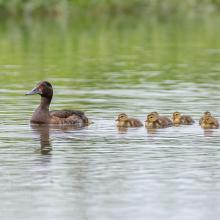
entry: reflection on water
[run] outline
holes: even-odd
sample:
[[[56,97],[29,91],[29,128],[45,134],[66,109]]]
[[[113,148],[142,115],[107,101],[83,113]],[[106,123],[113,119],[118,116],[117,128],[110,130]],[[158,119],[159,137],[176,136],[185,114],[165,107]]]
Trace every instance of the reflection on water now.
[[[50,138],[50,134],[49,127],[48,125],[37,125],[31,124],[31,127],[34,132],[38,135],[39,135],[40,145],[40,151],[42,154],[46,154],[50,153],[51,149],[52,151],[52,146]]]
[[[31,124],[31,127],[34,133],[37,134],[40,144],[40,152],[45,155],[51,152],[52,148],[52,142],[50,138],[50,132],[56,131],[65,132],[82,129],[83,128],[77,128],[76,126],[72,125],[53,125],[39,124],[41,125],[35,124]]]
[[[147,132],[149,135],[153,135],[157,133],[158,129],[152,128],[146,128]]]
[[[1,163],[0,170],[0,219],[9,220],[15,218],[19,220],[27,219],[74,219],[119,220],[148,219],[155,220],[218,219],[220,212],[220,159],[220,129],[212,130],[202,130],[198,123],[204,111],[210,110],[216,118],[220,118],[219,91],[219,62],[220,54],[215,51],[220,47],[218,22],[209,24],[177,25],[155,23],[149,24],[128,25],[121,28],[120,24],[83,27],[74,26],[66,30],[50,25],[33,24],[33,28],[25,30],[16,25],[2,26],[0,30],[0,44],[1,48],[0,61],[0,159]],[[71,127],[43,126],[29,126],[29,118],[39,102],[39,97],[27,98],[23,95],[30,86],[44,79],[51,81],[54,86],[54,98],[50,109],[79,109],[84,111],[94,123],[82,129],[75,129]],[[115,118],[118,112],[124,112],[144,122],[147,113],[155,111],[170,117],[173,111],[180,111],[195,118],[196,123],[190,126],[171,127],[164,129],[129,128],[121,129],[116,127]]]
[[[122,133],[127,133],[128,129],[127,127],[117,127],[119,135],[120,133],[124,134]]]
[[[207,137],[212,137],[214,133],[214,130],[212,129],[204,129],[204,136]]]

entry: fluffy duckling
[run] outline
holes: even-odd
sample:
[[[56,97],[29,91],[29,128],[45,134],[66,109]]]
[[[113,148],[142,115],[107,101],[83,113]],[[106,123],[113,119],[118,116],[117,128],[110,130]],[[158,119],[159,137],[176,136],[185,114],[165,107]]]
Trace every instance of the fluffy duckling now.
[[[172,126],[172,121],[168,118],[164,116],[158,116],[160,115],[156,112],[150,112],[152,113],[148,114],[147,119],[145,122],[145,126],[148,128],[164,128]]]
[[[210,115],[205,115],[207,116],[203,116],[203,118],[201,122],[201,127],[205,129],[215,129],[219,128],[219,123],[217,119]]]
[[[152,112],[148,114],[153,114],[159,116],[162,123],[162,125],[163,123],[165,127],[169,127],[173,125],[172,121],[167,117],[165,116],[160,116],[158,112]]]
[[[132,118],[130,118],[124,113],[120,113],[118,116],[117,120],[116,118],[117,123],[117,127],[139,127],[143,126],[142,122],[140,120]]]
[[[173,119],[173,124],[176,125],[181,125],[179,124],[186,125],[191,125],[195,122],[192,118],[191,116],[185,115],[180,115],[182,114],[178,112],[174,112],[173,114],[172,121]]]
[[[199,121],[199,125],[201,125],[203,121],[203,119],[207,116],[212,116],[210,112],[209,111],[205,111],[207,112],[204,112],[203,116],[201,117]]]

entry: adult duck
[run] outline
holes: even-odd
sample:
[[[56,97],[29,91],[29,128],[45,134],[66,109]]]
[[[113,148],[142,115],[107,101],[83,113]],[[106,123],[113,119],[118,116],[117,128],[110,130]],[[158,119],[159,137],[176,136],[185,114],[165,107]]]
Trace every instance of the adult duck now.
[[[52,86],[49,82],[45,81],[41,81],[43,82],[38,83],[36,87],[26,94],[27,95],[32,95],[39,94],[41,97],[41,102],[40,104],[34,112],[31,119],[31,123],[40,124],[66,124],[73,125],[79,127],[88,126],[89,122],[88,118],[85,116],[84,112],[76,110],[63,110],[49,111],[49,107],[53,96],[53,90]]]

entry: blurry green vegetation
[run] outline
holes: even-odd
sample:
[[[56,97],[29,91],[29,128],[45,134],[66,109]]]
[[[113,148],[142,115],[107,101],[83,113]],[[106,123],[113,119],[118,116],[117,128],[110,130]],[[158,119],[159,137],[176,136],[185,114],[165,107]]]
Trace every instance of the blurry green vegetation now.
[[[102,21],[97,21],[94,26],[93,20],[89,23],[75,22],[65,23],[55,22],[50,19],[43,21],[34,20],[27,23],[19,23],[10,20],[0,24],[0,46],[1,50],[0,59],[0,82],[1,88],[15,83],[27,84],[44,79],[55,81],[59,84],[72,85],[76,88],[88,87],[111,88],[134,85],[144,85],[149,82],[156,82],[163,83],[167,81],[172,82],[180,81],[185,82],[212,83],[220,82],[220,31],[219,27],[220,23],[219,19],[213,19],[209,20],[205,19],[180,22],[174,21],[167,22],[153,21],[146,21],[138,22],[132,19],[113,20],[107,23]]]
[[[220,12],[220,0],[186,0],[182,1],[178,0],[0,0],[0,12],[2,16],[8,15],[11,16],[36,16],[40,15],[55,16],[69,16],[69,15],[77,17],[80,16],[89,16],[98,17],[102,16],[127,15],[141,16],[146,17],[154,15],[158,16],[167,17],[178,14],[183,16],[196,14],[203,13],[207,14]]]

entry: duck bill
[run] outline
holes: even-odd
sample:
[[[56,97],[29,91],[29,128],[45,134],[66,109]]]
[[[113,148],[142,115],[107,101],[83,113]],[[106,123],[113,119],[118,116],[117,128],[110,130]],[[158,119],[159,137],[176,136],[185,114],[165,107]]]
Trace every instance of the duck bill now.
[[[38,87],[35,88],[25,94],[26,95],[33,95],[37,94],[42,95],[42,93],[39,89]]]

